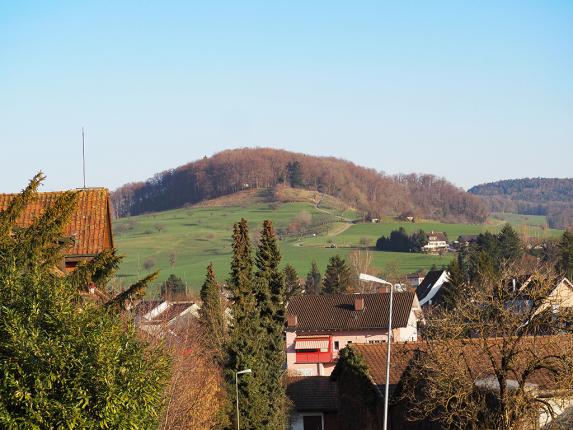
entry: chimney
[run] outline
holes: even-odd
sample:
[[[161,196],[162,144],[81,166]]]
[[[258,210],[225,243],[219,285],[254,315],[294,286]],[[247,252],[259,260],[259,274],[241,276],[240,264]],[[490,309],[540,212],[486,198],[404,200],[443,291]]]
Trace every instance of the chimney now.
[[[354,303],[354,308],[356,311],[360,311],[364,310],[364,298],[362,297],[356,297]]]
[[[287,317],[287,327],[296,327],[297,325],[297,315],[293,314],[289,314]]]

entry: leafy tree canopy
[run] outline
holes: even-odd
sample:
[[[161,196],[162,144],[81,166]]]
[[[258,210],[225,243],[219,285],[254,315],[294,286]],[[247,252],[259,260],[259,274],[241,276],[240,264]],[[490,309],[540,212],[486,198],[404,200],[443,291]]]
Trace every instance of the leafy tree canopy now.
[[[162,404],[164,382],[167,376],[169,363],[162,351],[141,340],[129,318],[120,311],[129,300],[140,293],[152,276],[130,288],[120,297],[108,301],[106,306],[93,300],[86,287],[95,283],[102,288],[117,266],[119,259],[114,252],[103,253],[68,275],[57,269],[67,243],[62,234],[62,229],[75,207],[77,192],[65,192],[38,218],[28,227],[22,228],[16,225],[17,218],[34,199],[44,175],[37,174],[29,185],[0,216],[0,376],[0,428],[155,428]]]

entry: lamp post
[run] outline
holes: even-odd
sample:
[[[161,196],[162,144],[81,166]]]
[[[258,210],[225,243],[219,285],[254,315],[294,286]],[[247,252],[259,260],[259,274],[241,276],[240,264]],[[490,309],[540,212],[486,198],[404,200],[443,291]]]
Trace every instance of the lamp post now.
[[[388,407],[389,387],[390,368],[391,348],[392,313],[393,305],[393,297],[394,285],[389,282],[374,276],[366,274],[360,274],[359,277],[360,281],[373,282],[390,286],[389,314],[388,323],[387,346],[386,376],[384,406],[383,429],[387,430]]]
[[[237,430],[240,430],[239,406],[239,402],[238,381],[238,375],[242,374],[251,373],[252,373],[252,369],[246,369],[241,371],[237,371],[235,376],[236,388],[236,412],[237,426]]]

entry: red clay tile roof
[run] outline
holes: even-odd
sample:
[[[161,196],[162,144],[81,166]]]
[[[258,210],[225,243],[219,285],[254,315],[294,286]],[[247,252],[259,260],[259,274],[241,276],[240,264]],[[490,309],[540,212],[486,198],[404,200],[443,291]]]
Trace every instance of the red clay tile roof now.
[[[92,256],[113,247],[113,240],[111,226],[111,213],[108,189],[98,188],[77,190],[79,194],[77,206],[69,222],[64,229],[65,236],[75,238],[75,243],[66,252],[66,257],[73,257]],[[37,198],[29,205],[17,221],[18,226],[25,227],[29,225],[44,212],[46,208],[53,204],[61,192],[38,193]],[[0,194],[0,211],[5,210],[16,194]]]
[[[287,315],[297,315],[296,332],[315,332],[388,328],[389,293],[376,293],[369,294],[300,295],[292,298],[287,307]],[[415,293],[411,292],[398,292],[394,294],[393,309],[393,327],[406,327],[413,304]],[[357,298],[364,298],[364,310],[358,311],[354,310],[354,305]]]
[[[289,399],[293,402],[294,406],[297,411],[337,411],[337,383],[333,381],[327,376],[312,376],[310,377],[288,377],[286,392]]]
[[[493,368],[484,348],[480,346],[481,339],[467,339],[441,345],[451,351],[452,358],[456,356],[458,360],[462,360],[467,364],[475,379],[484,379],[493,375]],[[563,346],[568,343],[568,350],[573,340],[573,336],[569,335],[543,336],[522,338],[518,348],[519,354],[515,362],[516,372],[522,372],[526,364],[531,362],[532,358],[542,352],[541,357],[546,357],[554,351],[558,353]],[[421,351],[428,347],[428,343],[423,341],[417,342],[393,343],[391,352],[390,381],[391,386],[397,385],[409,366],[416,352]],[[352,348],[360,353],[368,366],[369,373],[374,383],[382,388],[386,381],[386,344],[353,344]],[[555,388],[555,376],[543,369],[533,372],[526,381],[537,385],[542,390],[550,390]],[[500,363],[500,352],[501,338],[493,338],[487,340],[489,347]]]

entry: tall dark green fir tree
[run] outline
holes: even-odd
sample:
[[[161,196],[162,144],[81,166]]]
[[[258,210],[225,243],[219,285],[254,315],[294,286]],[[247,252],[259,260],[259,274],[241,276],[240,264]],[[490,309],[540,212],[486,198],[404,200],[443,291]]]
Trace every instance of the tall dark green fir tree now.
[[[498,242],[498,250],[499,254],[498,257],[505,262],[512,262],[518,260],[523,254],[523,246],[518,234],[511,226],[510,224],[505,224],[497,236]]]
[[[305,283],[305,294],[320,294],[322,291],[322,277],[317,264],[316,260],[313,260],[311,264],[311,268],[308,274]]]
[[[251,368],[252,373],[240,375],[238,379],[240,421],[243,429],[266,429],[269,421],[267,391],[265,387],[266,364],[264,358],[267,337],[262,325],[259,311],[257,307],[257,296],[253,268],[252,246],[250,242],[247,221],[243,219],[233,227],[233,252],[230,277],[228,281],[228,285],[232,294],[232,318],[227,345],[226,377],[228,384],[229,398],[235,401],[235,382],[236,372]],[[234,408],[231,413],[232,421],[235,421]]]
[[[329,263],[326,269],[324,280],[324,293],[328,294],[343,293],[350,292],[351,288],[352,280],[351,270],[346,263],[346,261],[337,254],[330,258]]]
[[[290,298],[302,293],[302,288],[298,274],[295,269],[291,264],[287,264],[284,269],[285,283],[285,291],[286,301],[288,302]]]
[[[210,343],[213,347],[216,357],[222,358],[224,354],[223,348],[225,342],[226,332],[223,303],[221,292],[221,288],[216,279],[212,263],[210,263],[207,268],[205,280],[201,288],[200,295],[202,302],[201,308],[199,312],[201,324]]]
[[[573,231],[567,230],[562,236],[559,245],[559,258],[557,270],[566,276],[571,280],[573,280]]]
[[[284,339],[285,309],[286,302],[284,273],[279,268],[281,258],[277,238],[270,220],[265,220],[260,234],[259,244],[256,255],[256,274],[257,304],[260,314],[260,319],[266,335],[266,348],[264,349],[265,373],[264,383],[268,401],[268,422],[265,428],[272,429],[284,428],[286,421],[286,395],[283,382],[284,366],[286,360]]]

